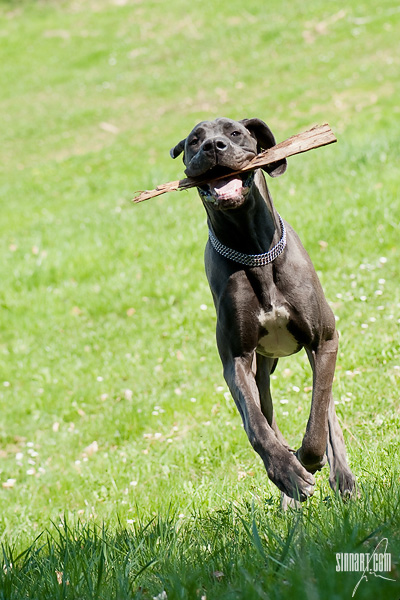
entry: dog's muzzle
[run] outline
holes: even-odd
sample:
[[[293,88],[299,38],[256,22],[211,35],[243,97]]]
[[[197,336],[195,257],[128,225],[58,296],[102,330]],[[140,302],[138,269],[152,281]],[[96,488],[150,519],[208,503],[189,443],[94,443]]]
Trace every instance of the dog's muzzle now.
[[[245,199],[249,193],[254,180],[254,172],[239,175],[227,176],[221,179],[211,179],[208,183],[198,187],[198,191],[203,199],[221,208],[233,208],[241,204]]]

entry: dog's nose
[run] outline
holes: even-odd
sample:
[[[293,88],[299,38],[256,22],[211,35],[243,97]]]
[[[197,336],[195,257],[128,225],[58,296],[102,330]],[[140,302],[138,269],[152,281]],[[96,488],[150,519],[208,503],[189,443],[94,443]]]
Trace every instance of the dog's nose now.
[[[203,146],[203,150],[206,152],[215,151],[223,152],[227,150],[228,146],[227,142],[222,138],[214,138],[206,141]]]

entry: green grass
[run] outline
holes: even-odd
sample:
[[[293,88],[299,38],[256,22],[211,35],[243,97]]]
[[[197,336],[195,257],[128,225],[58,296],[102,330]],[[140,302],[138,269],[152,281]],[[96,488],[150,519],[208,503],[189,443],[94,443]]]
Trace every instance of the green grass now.
[[[119,598],[123,599],[164,597],[173,598],[269,599],[314,598],[350,598],[361,574],[336,572],[336,552],[364,552],[388,535],[392,540],[389,549],[397,552],[400,546],[398,536],[393,540],[393,529],[398,529],[399,495],[393,489],[370,486],[360,502],[343,505],[339,499],[320,499],[299,512],[283,513],[273,504],[237,502],[231,503],[214,511],[194,511],[189,519],[182,520],[170,509],[148,521],[137,520],[129,529],[120,526],[115,530],[86,523],[69,524],[67,519],[55,524],[18,557],[11,547],[5,551],[5,573],[3,577],[3,598]],[[359,596],[363,598],[393,598],[394,582],[370,578],[360,583]],[[388,576],[395,577],[400,573],[396,567]],[[321,530],[324,531],[324,543],[321,549]]]
[[[400,209],[398,194],[400,11],[389,1],[342,4],[338,2],[207,2],[78,0],[74,2],[0,2],[0,108],[3,120],[0,160],[0,537],[4,561],[0,569],[0,598],[153,598],[165,591],[169,598],[299,598],[332,600],[351,597],[357,574],[335,572],[335,552],[371,552],[381,537],[388,537],[395,583],[372,578],[362,583],[355,597],[397,599],[400,587],[399,492],[400,270]],[[316,123],[329,122],[339,139],[338,144],[290,159],[286,176],[268,182],[278,210],[297,230],[311,256],[339,322],[340,348],[334,390],[351,466],[361,487],[361,498],[345,505],[329,491],[326,470],[317,475],[316,495],[298,512],[280,513],[278,493],[249,444],[223,378],[214,340],[215,315],[203,268],[203,250],[207,235],[204,211],[195,191],[171,194],[134,207],[130,202],[135,192],[183,176],[182,162],[169,160],[168,150],[200,120],[219,116],[264,118],[279,141]],[[280,361],[273,387],[278,423],[293,447],[300,445],[309,410],[311,374],[304,354]]]

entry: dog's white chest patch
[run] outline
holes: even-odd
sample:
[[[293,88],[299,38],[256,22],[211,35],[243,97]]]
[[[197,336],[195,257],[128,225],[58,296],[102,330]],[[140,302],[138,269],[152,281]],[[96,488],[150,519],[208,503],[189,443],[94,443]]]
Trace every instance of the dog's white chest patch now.
[[[287,326],[289,322],[290,315],[286,307],[282,306],[273,306],[271,311],[265,312],[262,308],[258,317],[262,329],[260,338],[256,349],[259,353],[272,358],[278,358],[291,355],[299,349],[299,345],[293,335],[288,331]]]

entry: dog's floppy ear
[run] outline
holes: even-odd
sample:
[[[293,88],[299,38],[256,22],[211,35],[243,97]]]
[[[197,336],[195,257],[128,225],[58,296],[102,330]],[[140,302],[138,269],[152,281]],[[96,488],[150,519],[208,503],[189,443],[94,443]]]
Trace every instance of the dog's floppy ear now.
[[[238,122],[243,124],[246,129],[248,129],[257,142],[257,152],[268,149],[276,145],[275,139],[270,129],[265,122],[257,118],[253,118],[249,119],[244,119]],[[283,174],[286,170],[287,164],[286,158],[261,168],[272,177],[276,177]]]
[[[170,150],[170,156],[174,159],[176,158],[183,152],[186,140],[186,138],[182,140],[175,146],[175,147]]]

